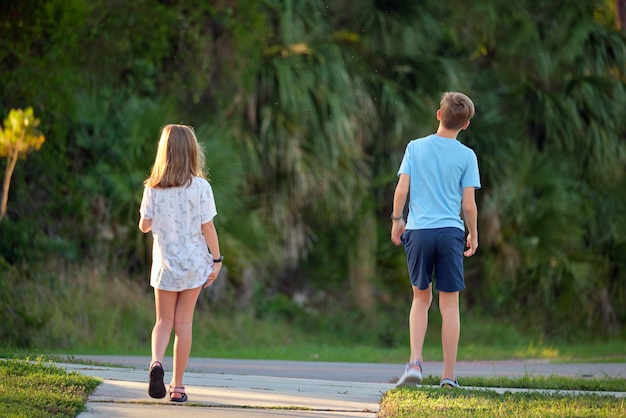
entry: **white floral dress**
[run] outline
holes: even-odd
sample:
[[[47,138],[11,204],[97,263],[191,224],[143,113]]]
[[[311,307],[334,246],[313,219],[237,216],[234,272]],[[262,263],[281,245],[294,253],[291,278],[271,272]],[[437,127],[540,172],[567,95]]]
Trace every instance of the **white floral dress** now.
[[[161,290],[172,291],[180,291],[196,288],[204,284],[212,270],[213,262],[200,226],[211,221],[217,213],[213,192],[208,181],[196,176],[188,187],[160,188],[145,187],[139,213],[143,218],[152,220],[151,229],[154,240],[150,285]]]

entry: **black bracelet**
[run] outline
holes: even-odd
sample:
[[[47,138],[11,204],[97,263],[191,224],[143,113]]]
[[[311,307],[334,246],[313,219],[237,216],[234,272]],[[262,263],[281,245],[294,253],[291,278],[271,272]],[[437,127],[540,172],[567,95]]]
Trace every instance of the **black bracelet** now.
[[[391,220],[394,221],[403,219],[403,216],[402,215],[398,217],[394,217],[392,213],[391,218]]]
[[[224,260],[224,256],[223,255],[221,256],[217,259],[213,259],[213,262],[216,263],[220,263]]]

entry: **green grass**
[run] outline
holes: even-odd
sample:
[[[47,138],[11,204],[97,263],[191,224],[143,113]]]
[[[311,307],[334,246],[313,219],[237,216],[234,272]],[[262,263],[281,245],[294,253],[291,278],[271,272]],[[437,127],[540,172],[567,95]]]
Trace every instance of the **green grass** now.
[[[200,302],[194,320],[194,336],[191,356],[197,357],[388,363],[405,363],[409,354],[408,332],[406,313],[398,315],[397,323],[372,325],[370,330],[358,319],[341,317],[340,312],[328,313],[326,317],[311,318],[303,314],[292,316],[270,315],[259,317],[248,311],[234,312],[219,312],[206,303]],[[90,319],[90,309],[70,308],[71,302],[59,304],[59,309],[70,309],[54,313],[46,328],[38,333],[31,350],[53,354],[150,355],[150,334],[154,319],[153,296],[140,292],[133,297],[120,298],[121,304],[132,303],[133,308],[102,309]],[[609,338],[568,341],[545,338],[540,334],[515,328],[509,324],[470,312],[464,314],[458,354],[458,361],[529,359],[546,359],[557,362],[626,362],[626,334],[620,334]],[[433,312],[424,347],[425,361],[442,361],[439,315]],[[383,327],[389,328],[393,337],[388,341],[381,341],[380,334]],[[92,285],[95,294],[100,295],[100,289]],[[77,329],[74,324],[81,322],[83,327]],[[110,315],[110,323],[102,319]],[[311,325],[306,321],[320,321]],[[109,301],[109,305],[115,305],[115,301]]]
[[[417,416],[424,417],[610,417],[626,417],[626,400],[622,398],[590,394],[576,395],[535,392],[506,392],[502,394],[489,390],[422,388],[400,388],[386,392],[381,401],[381,411],[378,417],[412,418]]]
[[[0,404],[0,417],[27,418],[74,417],[80,412],[84,410],[87,397],[101,381],[76,373],[70,373],[58,367],[40,362],[30,362],[23,360],[0,360]]]
[[[401,335],[392,345],[381,345],[374,339],[348,337],[343,330],[318,330],[312,333],[306,328],[283,318],[268,318],[258,319],[245,312],[231,315],[210,313],[206,308],[198,311],[194,321],[194,336],[191,357],[269,359],[284,360],[392,363],[405,363],[409,354],[408,336]],[[555,362],[626,362],[626,337],[618,336],[601,340],[575,341],[545,340],[531,333],[527,334],[489,318],[473,318],[477,320],[464,322],[458,353],[458,361],[466,361],[526,359],[544,359]],[[117,338],[115,333],[110,333],[106,344],[90,341],[78,341],[74,344],[55,348],[48,346],[33,347],[34,351],[56,354],[150,355],[149,332],[153,324],[150,320],[145,322],[145,330],[135,334],[138,338],[132,339],[127,335]],[[426,361],[442,361],[440,329],[435,322],[430,328],[424,346],[424,357]],[[150,307],[150,300],[145,304]]]
[[[626,378],[622,378],[606,376],[602,378],[567,377],[561,376],[537,376],[527,375],[519,378],[501,377],[463,377],[460,383],[465,387],[502,388],[538,389],[547,390],[569,390],[592,391],[626,392]],[[424,377],[423,384],[429,386],[435,386],[439,384],[440,376],[432,376]]]
[[[285,360],[391,363],[405,363],[409,354],[408,340],[399,340],[392,346],[383,346],[365,341],[356,341],[323,331],[312,333],[283,319],[261,320],[244,313],[228,316],[208,315],[204,312],[199,312],[194,322],[194,336],[191,357]],[[513,335],[513,330],[505,331],[503,327],[492,325],[492,336],[474,337],[473,324],[468,324],[462,332],[458,355],[458,361],[490,361],[520,359],[543,359],[555,362],[626,362],[626,338],[618,336],[602,341],[544,341],[531,335],[511,338],[509,342],[499,341]],[[106,345],[87,341],[55,348],[41,346],[32,348],[30,352],[64,355],[70,354],[133,355],[150,356],[150,343],[147,335],[133,340],[128,335],[118,339],[112,333]],[[439,328],[435,325],[429,330],[424,347],[424,357],[426,361],[442,361]],[[485,319],[480,322],[486,324],[493,320]],[[150,331],[152,324],[146,323],[146,328]],[[169,348],[171,356],[172,343]]]
[[[210,294],[205,291],[201,295],[194,319],[194,339],[191,356],[199,357],[405,363],[409,353],[407,318],[410,300],[406,299],[391,311],[361,314],[341,303],[333,303],[332,298],[320,309],[304,309],[286,297],[269,298],[259,296],[252,309],[238,309],[211,300]],[[28,317],[21,323],[5,324],[3,341],[12,336],[29,348],[31,352],[63,355],[72,354],[105,354],[150,355],[150,335],[154,322],[154,298],[144,277],[132,278],[94,266],[83,264],[66,268],[52,265],[48,273],[30,282],[33,288],[21,293]],[[577,361],[626,361],[626,330],[611,336],[591,336],[586,332],[570,341],[543,336],[542,331],[516,327],[515,323],[461,307],[461,333],[458,361],[476,360],[547,359],[560,362]],[[424,360],[429,361],[442,361],[440,317],[434,302],[424,349]]]

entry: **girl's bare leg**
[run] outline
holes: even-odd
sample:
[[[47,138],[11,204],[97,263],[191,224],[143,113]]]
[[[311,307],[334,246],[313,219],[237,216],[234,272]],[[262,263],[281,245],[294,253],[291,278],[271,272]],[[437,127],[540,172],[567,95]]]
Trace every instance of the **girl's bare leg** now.
[[[174,319],[174,329],[175,333],[173,363],[173,370],[171,386],[176,387],[183,387],[183,375],[186,368],[190,353],[192,342],[192,324],[196,303],[202,287],[183,291],[178,294],[178,299],[176,305]]]
[[[162,363],[174,323],[176,304],[178,293],[161,290],[154,288],[155,297],[156,319],[151,338],[151,345],[152,357],[151,364],[157,361]]]

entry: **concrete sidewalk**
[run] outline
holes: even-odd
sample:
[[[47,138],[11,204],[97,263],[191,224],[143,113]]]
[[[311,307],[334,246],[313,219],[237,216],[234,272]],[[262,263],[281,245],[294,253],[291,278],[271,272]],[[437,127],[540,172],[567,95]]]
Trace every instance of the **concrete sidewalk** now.
[[[185,372],[186,391],[190,400],[183,404],[177,404],[169,401],[169,397],[159,400],[151,399],[147,393],[148,371],[141,370],[70,364],[57,364],[67,370],[101,378],[103,382],[89,397],[86,412],[79,414],[79,418],[129,417],[150,418],[162,416],[175,417],[223,417],[227,418],[244,417],[256,418],[281,417],[352,417],[375,418],[379,409],[379,402],[383,393],[394,386],[393,384],[340,382],[305,379],[195,373]],[[166,371],[166,382],[169,377]]]
[[[297,369],[303,378],[279,376],[247,375],[221,372],[189,371],[185,373],[185,383],[189,401],[183,404],[171,403],[168,396],[160,401],[150,398],[147,393],[148,370],[144,369],[57,363],[60,368],[100,378],[104,381],[89,397],[86,412],[80,414],[77,418],[132,417],[218,417],[233,418],[237,417],[256,418],[281,417],[352,417],[375,418],[379,411],[379,402],[384,393],[395,386],[388,378],[395,371],[401,371],[402,365],[360,365],[359,369],[374,369],[377,373],[365,376],[361,373],[354,373],[352,364],[335,363],[336,374],[325,372],[329,380],[311,379],[312,368],[328,369],[330,364],[284,362],[287,369]],[[556,373],[548,374],[597,377],[608,376],[622,377],[626,368],[624,362],[613,364],[571,364]],[[488,367],[486,362],[464,363],[465,375],[492,375],[493,370]],[[507,374],[518,376],[528,375],[528,364],[523,365],[509,362],[493,363],[498,370],[509,365]],[[488,388],[499,393],[523,391],[525,389],[498,388]],[[537,390],[541,392],[568,393],[574,395],[587,392],[569,391]],[[626,397],[626,393],[614,392],[596,392],[609,396]],[[149,359],[128,358],[127,361],[145,364]],[[217,361],[225,366],[232,366],[231,361]],[[341,380],[340,377],[349,377],[360,382]],[[166,366],[165,383],[171,377]],[[272,369],[278,369],[277,364],[271,363]],[[541,367],[550,370],[550,365],[546,364]],[[256,361],[263,366],[267,362]],[[378,379],[387,376],[383,382]]]

